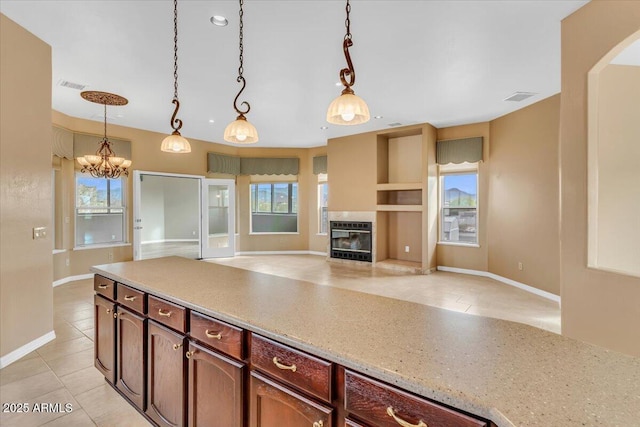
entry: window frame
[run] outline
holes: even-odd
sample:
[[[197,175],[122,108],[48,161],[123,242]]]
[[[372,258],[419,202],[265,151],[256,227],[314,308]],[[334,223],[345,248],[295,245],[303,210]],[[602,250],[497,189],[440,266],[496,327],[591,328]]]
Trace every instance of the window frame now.
[[[249,195],[250,203],[249,207],[250,215],[250,235],[285,234],[299,234],[300,225],[299,222],[300,218],[299,205],[299,182],[295,181],[258,181],[249,183]],[[296,231],[253,231],[253,217],[255,214],[262,215],[279,215],[286,216],[295,215],[296,219]],[[287,212],[282,212],[274,211],[275,185],[287,185]],[[259,186],[265,186],[270,185],[270,211],[258,211],[258,194]],[[295,199],[295,206],[292,205]],[[254,192],[254,185],[256,189]]]
[[[74,250],[93,249],[103,247],[125,246],[129,245],[128,232],[128,216],[127,189],[128,181],[125,175],[114,179],[104,178],[96,178],[76,170],[74,178]],[[83,244],[78,244],[78,229],[79,219],[84,215],[118,215],[122,217],[122,240],[107,242],[103,242]],[[98,180],[105,180],[107,191],[106,189],[107,206],[86,206],[78,207],[78,178],[86,178]],[[119,181],[121,188],[121,206],[111,206],[111,182],[115,180]],[[108,212],[91,212],[79,213],[82,209],[89,210],[105,210]],[[112,210],[120,211],[122,212],[111,212]]]
[[[317,223],[317,235],[325,236],[329,234],[328,207],[328,192],[329,188],[328,183],[328,178],[327,174],[318,174],[317,191],[317,212],[318,216]],[[323,233],[322,227],[323,225],[322,216],[322,208],[327,207],[327,214],[326,229]],[[327,198],[327,205],[324,207],[321,202],[322,196],[322,187],[326,186]]]
[[[461,164],[455,164],[439,165],[438,172],[439,187],[438,204],[438,239],[437,244],[444,245],[471,247],[480,247],[480,187],[480,183],[479,162],[470,163],[465,162]],[[453,241],[443,240],[444,224],[444,216],[443,212],[445,208],[444,203],[445,188],[444,181],[446,176],[459,175],[475,175],[476,177],[476,204],[475,208],[476,218],[476,223],[475,242]]]

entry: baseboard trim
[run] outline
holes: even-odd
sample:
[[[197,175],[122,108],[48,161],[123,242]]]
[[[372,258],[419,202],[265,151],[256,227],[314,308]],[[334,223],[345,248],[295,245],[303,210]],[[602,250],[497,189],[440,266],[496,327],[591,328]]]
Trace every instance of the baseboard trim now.
[[[48,343],[56,338],[55,331],[51,329],[51,331],[36,339],[3,356],[0,359],[0,369],[4,368],[18,360],[24,356],[39,348]]]
[[[81,275],[71,276],[61,279],[54,281],[52,285],[54,287],[60,286],[70,282],[79,280],[90,279],[94,277],[94,274],[88,273],[90,274],[85,274]]]
[[[302,251],[246,251],[236,252],[235,255],[318,255],[325,256],[328,254],[320,252],[310,251],[300,250]]]
[[[437,270],[441,271],[487,277],[518,288],[561,304],[561,297],[552,293],[521,283],[511,279],[506,278],[490,272],[442,266],[438,266]]]

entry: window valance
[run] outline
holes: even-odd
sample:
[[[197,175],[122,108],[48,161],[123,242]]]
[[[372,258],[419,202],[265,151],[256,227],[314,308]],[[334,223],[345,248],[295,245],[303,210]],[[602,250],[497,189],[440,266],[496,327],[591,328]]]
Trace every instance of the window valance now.
[[[473,163],[483,160],[483,137],[471,137],[473,138],[456,139],[437,141],[436,150],[436,160],[438,164],[442,165],[451,163],[458,164],[465,162]]]
[[[208,153],[208,173],[222,173],[238,175],[298,175],[299,171],[299,158],[257,158],[232,156],[215,153]]]
[[[323,156],[317,156],[313,157],[313,174],[317,175],[322,174],[326,174],[327,172],[327,156],[325,155]]]
[[[103,136],[73,133],[73,158],[79,157],[88,154],[94,154],[99,149],[99,145],[102,140]],[[126,140],[122,140],[109,137],[108,138],[111,143],[111,147],[118,157],[123,157],[127,159],[131,159],[131,142]]]
[[[74,135],[71,131],[61,128],[53,126],[52,129],[52,153],[56,156],[62,158],[70,159],[70,160],[74,159]]]
[[[220,173],[225,174],[240,175],[240,158],[236,156],[225,155],[216,153],[208,153],[208,173]]]

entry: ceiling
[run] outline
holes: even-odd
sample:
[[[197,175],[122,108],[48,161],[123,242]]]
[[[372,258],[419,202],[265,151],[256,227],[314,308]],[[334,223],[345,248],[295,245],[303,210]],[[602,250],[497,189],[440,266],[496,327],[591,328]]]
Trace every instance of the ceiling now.
[[[257,128],[261,139],[254,147],[309,147],[325,145],[328,138],[388,128],[390,124],[428,123],[442,127],[490,120],[560,92],[560,20],[584,5],[587,1],[488,1],[448,1],[352,0],[351,7],[352,56],[357,78],[353,90],[368,103],[372,116],[383,116],[363,125],[335,126],[325,122],[326,110],[331,100],[339,95],[339,70],[346,65],[342,50],[346,2],[330,0],[244,0],[244,75],[248,84],[239,101],[246,100],[252,105],[247,117]],[[83,101],[78,90],[59,86],[61,80],[87,85],[86,89],[113,92],[130,99],[126,107],[109,107],[108,116],[110,123],[169,134],[173,92],[173,1],[107,1],[1,0],[0,11],[52,46],[53,62],[53,109],[71,116],[102,121],[102,106]],[[224,127],[236,117],[232,102],[241,85],[236,82],[238,67],[238,2],[234,1],[178,1],[179,40],[179,94],[184,137],[223,143]],[[537,93],[523,102],[503,101],[517,91]],[[216,27],[209,22],[212,15],[224,15],[229,21],[228,27]]]

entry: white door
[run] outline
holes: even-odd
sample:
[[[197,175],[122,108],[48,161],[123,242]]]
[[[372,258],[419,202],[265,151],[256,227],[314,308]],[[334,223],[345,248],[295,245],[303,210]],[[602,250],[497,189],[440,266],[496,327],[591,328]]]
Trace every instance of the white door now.
[[[227,179],[202,179],[202,199],[201,250],[202,258],[227,257],[232,257],[235,253],[235,181]]]
[[[141,260],[142,223],[141,214],[141,202],[140,204],[141,190],[140,186],[141,178],[141,172],[137,170],[133,170],[133,193],[134,197],[133,210],[133,260]]]

